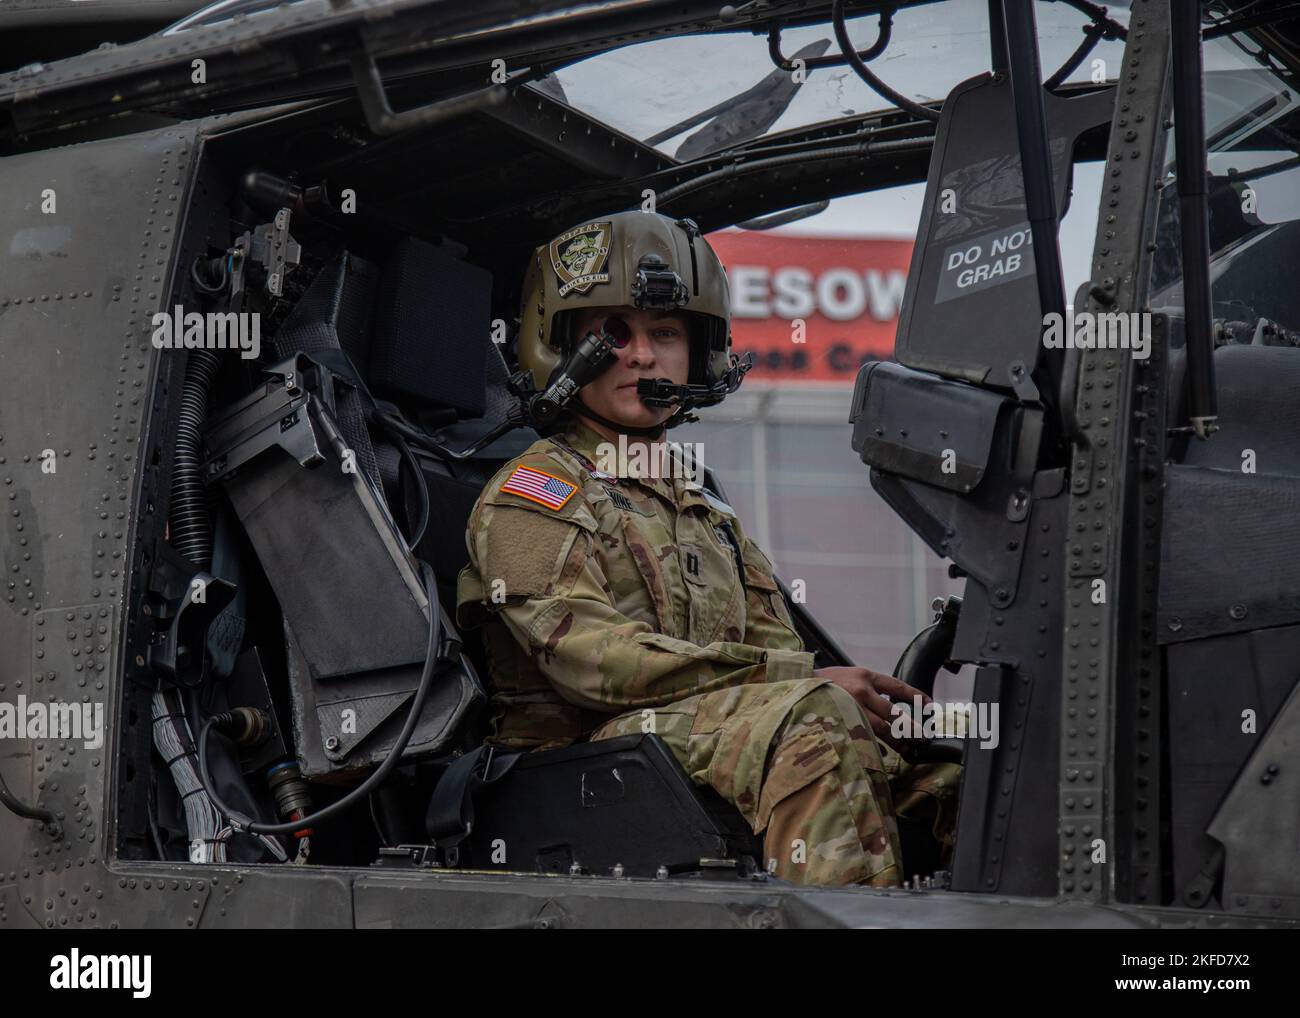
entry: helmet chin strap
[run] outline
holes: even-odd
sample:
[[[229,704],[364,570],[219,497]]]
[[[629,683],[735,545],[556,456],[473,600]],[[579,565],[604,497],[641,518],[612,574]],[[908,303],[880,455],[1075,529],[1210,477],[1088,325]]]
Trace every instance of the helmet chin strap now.
[[[657,438],[663,434],[668,425],[667,421],[652,427],[641,427],[631,426],[615,422],[595,412],[585,405],[580,398],[575,395],[566,405],[566,409],[580,416],[597,422],[620,433],[653,438]]]

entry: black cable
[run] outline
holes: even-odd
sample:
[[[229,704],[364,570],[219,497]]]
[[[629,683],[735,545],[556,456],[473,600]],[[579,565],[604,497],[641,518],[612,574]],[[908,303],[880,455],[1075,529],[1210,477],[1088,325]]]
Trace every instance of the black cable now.
[[[413,427],[407,422],[378,410],[375,416],[381,425],[393,429],[412,444],[448,463],[454,463],[467,460],[499,439],[514,428],[528,426],[528,418],[519,400],[512,400],[505,417],[466,449],[455,451],[442,446],[430,435]]]
[[[226,287],[229,281],[226,260],[224,256],[219,260],[220,274],[220,281],[215,284],[209,283],[200,276],[199,267],[204,261],[201,255],[195,259],[190,268],[191,279],[197,289],[202,293],[209,295],[215,295],[221,293]]]
[[[296,821],[278,824],[255,822],[231,809],[218,797],[207,769],[207,740],[214,723],[212,718],[204,723],[199,740],[198,759],[200,781],[215,806],[237,830],[264,835],[292,835],[321,823],[348,809],[378,786],[397,765],[413,734],[431,687],[442,634],[441,616],[434,573],[427,563],[420,561],[419,565],[430,612],[429,641],[421,679],[405,723],[392,748],[382,764],[361,784],[332,804]]]
[[[1084,27],[1084,39],[1071,55],[1044,83],[1044,87],[1049,91],[1054,91],[1069,75],[1073,73],[1105,34],[1104,27],[1100,26],[1096,21]]]
[[[1076,3],[1066,0],[1067,4],[1085,14],[1091,21],[1083,27],[1085,38],[1066,61],[1044,82],[1044,88],[1053,92],[1082,62],[1101,39],[1120,40],[1127,38],[1127,31],[1122,25],[1107,16],[1106,8],[1082,0]]]
[[[398,447],[403,460],[413,474],[420,505],[417,524],[408,540],[408,548],[413,551],[420,543],[425,533],[430,515],[430,503],[427,482],[418,460],[407,441],[400,432],[389,426],[389,433]]]
[[[424,536],[430,516],[430,501],[425,476],[410,446],[411,442],[429,451],[438,452],[437,448],[431,449],[432,439],[411,425],[399,415],[388,412],[377,406],[372,406],[369,411],[369,421],[384,429],[397,447],[403,460],[413,474],[420,503],[418,522],[410,538],[403,535],[409,551],[414,551]]]
[[[431,436],[414,426],[404,419],[376,408],[373,412],[373,419],[395,436],[399,435],[410,443],[432,452],[442,451]]]
[[[1052,0],[1052,2],[1062,2],[1084,14],[1093,22],[1104,27],[1111,38],[1127,39],[1127,28],[1123,25],[1108,16],[1107,7],[1085,0]]]
[[[384,830],[378,816],[375,807],[374,794],[372,791],[368,796],[368,802],[371,819],[380,840],[381,846],[388,847],[392,845],[391,841]]]
[[[155,774],[151,773],[147,791],[146,811],[149,828],[155,850],[160,861],[168,861],[164,850],[156,817],[157,802],[156,789],[157,783]]]
[[[878,38],[874,44],[866,50],[858,52],[863,61],[874,59],[882,54],[891,42],[892,19],[896,11],[891,7],[885,7],[878,12],[879,20]],[[792,72],[796,69],[794,64],[783,55],[780,48],[783,23],[775,22],[769,26],[768,43],[769,58],[776,67],[787,72]],[[806,70],[810,70],[843,65],[846,60],[842,58],[820,56],[804,58],[803,62]],[[655,144],[652,140],[647,144]]]
[[[874,75],[859,56],[848,35],[844,10],[845,0],[834,0],[832,7],[832,21],[836,38],[842,52],[849,64],[866,83],[880,96],[906,112],[923,119],[936,122],[940,119],[940,113],[916,103],[895,91]]]
[[[37,806],[28,805],[13,795],[0,774],[0,803],[19,817],[38,820],[58,828],[61,836],[61,826],[54,814],[50,810]]]

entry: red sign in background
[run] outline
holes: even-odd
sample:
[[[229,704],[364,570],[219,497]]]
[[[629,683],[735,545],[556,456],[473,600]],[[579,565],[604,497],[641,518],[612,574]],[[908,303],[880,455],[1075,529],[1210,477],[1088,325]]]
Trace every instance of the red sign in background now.
[[[801,236],[750,231],[719,231],[708,238],[727,270],[731,292],[733,348],[739,353],[752,352],[755,364],[749,380],[791,382],[804,381],[853,383],[863,362],[891,357],[912,247],[910,240]]]

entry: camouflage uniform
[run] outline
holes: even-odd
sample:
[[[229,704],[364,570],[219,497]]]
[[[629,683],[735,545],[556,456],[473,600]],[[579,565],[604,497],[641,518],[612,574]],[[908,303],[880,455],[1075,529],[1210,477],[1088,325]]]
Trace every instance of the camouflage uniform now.
[[[538,441],[487,484],[468,523],[469,564],[458,579],[458,620],[463,626],[481,623],[493,689],[494,741],[520,749],[558,748],[582,740],[653,731],[665,741],[695,782],[710,785],[739,809],[763,842],[778,875],[800,883],[897,885],[902,877],[901,855],[890,778],[901,805],[919,810],[930,799],[937,834],[949,841],[956,767],[911,767],[875,739],[858,704],[834,683],[813,677],[813,656],[804,650],[765,554],[746,538],[731,508],[687,479],[612,476],[616,468],[597,451],[604,438],[576,420],[560,435]],[[537,499],[503,490],[521,466],[555,478],[563,503],[552,493]]]

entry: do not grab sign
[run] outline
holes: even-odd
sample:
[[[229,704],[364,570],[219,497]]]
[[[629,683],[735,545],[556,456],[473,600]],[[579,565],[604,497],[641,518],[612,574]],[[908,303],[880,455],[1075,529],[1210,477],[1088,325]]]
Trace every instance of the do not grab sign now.
[[[959,242],[944,250],[935,302],[940,303],[1033,274],[1032,235],[1028,221],[1008,228]]]

